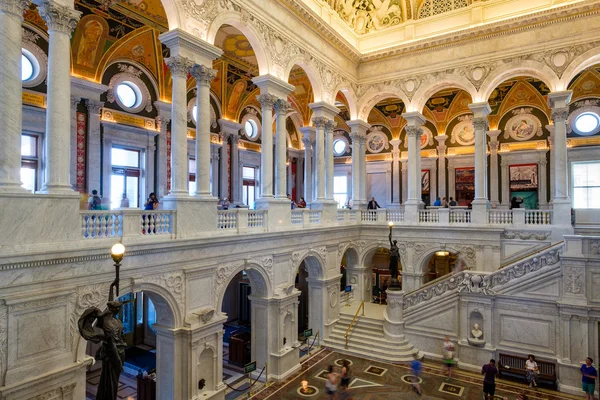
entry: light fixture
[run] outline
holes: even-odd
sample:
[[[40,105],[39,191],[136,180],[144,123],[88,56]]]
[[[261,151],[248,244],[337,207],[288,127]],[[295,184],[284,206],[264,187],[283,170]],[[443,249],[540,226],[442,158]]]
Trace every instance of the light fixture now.
[[[394,222],[393,221],[389,221],[388,224],[388,225],[391,229],[394,225]]]
[[[434,254],[437,256],[441,257],[445,257],[449,256],[450,253],[447,251],[438,251]]]
[[[110,287],[109,296],[109,301],[114,301],[115,297],[113,293],[113,286],[115,289],[116,297],[119,298],[119,280],[120,282],[119,274],[121,263],[123,259],[125,251],[124,245],[120,243],[117,243],[111,247],[111,256],[114,262],[115,270],[115,280],[111,283]]]

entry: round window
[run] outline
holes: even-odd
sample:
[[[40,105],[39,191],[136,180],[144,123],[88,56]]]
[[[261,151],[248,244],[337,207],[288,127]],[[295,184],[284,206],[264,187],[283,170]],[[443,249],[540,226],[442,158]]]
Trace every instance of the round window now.
[[[255,138],[257,135],[258,131],[257,126],[255,121],[251,120],[247,120],[245,123],[244,127],[245,135],[249,138]]]
[[[21,73],[22,81],[28,81],[34,78],[34,66],[32,62],[29,57],[28,57],[24,54],[22,54],[21,67]]]
[[[342,140],[336,140],[335,142],[334,140],[333,149],[335,154],[338,155],[343,155],[346,151],[346,143]]]
[[[192,109],[192,118],[195,124],[197,123],[197,107],[195,104]]]
[[[128,108],[134,108],[139,106],[141,102],[142,98],[139,88],[131,82],[123,82],[118,85],[116,90],[118,98],[122,105]]]
[[[586,112],[581,114],[576,118],[575,123],[575,130],[579,133],[584,135],[591,134],[599,128],[600,124],[600,119],[598,115],[594,113],[590,112]]]

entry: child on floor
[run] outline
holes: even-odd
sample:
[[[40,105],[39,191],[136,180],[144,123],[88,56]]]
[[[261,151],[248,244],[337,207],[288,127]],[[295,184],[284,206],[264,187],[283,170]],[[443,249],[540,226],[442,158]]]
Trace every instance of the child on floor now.
[[[422,364],[418,358],[416,358],[410,363],[413,377],[412,378],[412,384],[413,390],[417,393],[418,397],[422,395],[422,391],[421,386],[419,382],[422,368]]]

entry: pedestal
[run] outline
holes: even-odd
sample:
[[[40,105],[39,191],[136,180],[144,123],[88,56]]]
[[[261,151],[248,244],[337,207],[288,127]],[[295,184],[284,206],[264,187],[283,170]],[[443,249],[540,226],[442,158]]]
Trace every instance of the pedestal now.
[[[384,314],[384,333],[386,338],[395,341],[401,341],[405,340],[403,314],[403,303],[404,291],[398,290],[390,290],[388,289],[386,293],[387,297],[387,305]]]
[[[487,224],[487,214],[488,206],[489,202],[484,199],[482,200],[473,200],[472,205],[472,210],[471,219],[472,223],[477,224]]]
[[[318,200],[311,203],[311,210],[322,210],[321,220],[321,224],[332,224],[337,222],[337,201],[324,200],[320,201]]]
[[[179,198],[177,197],[165,196],[162,201],[163,209],[172,210],[176,210],[176,234],[178,238],[192,237],[197,236],[206,235],[217,230],[217,200],[209,200],[192,197],[185,197]]]
[[[261,198],[256,201],[256,210],[268,210],[267,219],[267,228],[269,232],[274,231],[288,229],[291,224],[291,202],[288,198],[283,199],[269,198]]]

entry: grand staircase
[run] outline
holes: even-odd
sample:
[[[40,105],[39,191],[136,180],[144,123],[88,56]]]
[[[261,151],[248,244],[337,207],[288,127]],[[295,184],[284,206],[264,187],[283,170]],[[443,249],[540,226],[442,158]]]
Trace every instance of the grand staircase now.
[[[352,326],[348,332],[348,348],[346,349],[345,342],[346,344],[345,335],[355,315],[342,312],[340,318],[334,327],[328,339],[324,339],[324,345],[341,353],[349,354],[364,357],[370,359],[380,360],[390,362],[405,362],[413,360],[416,354],[420,358],[422,357],[414,346],[405,340],[400,342],[396,341],[392,342],[385,338],[383,328],[383,319],[379,319],[372,317],[358,315]],[[368,305],[372,307],[386,307],[384,306]]]

